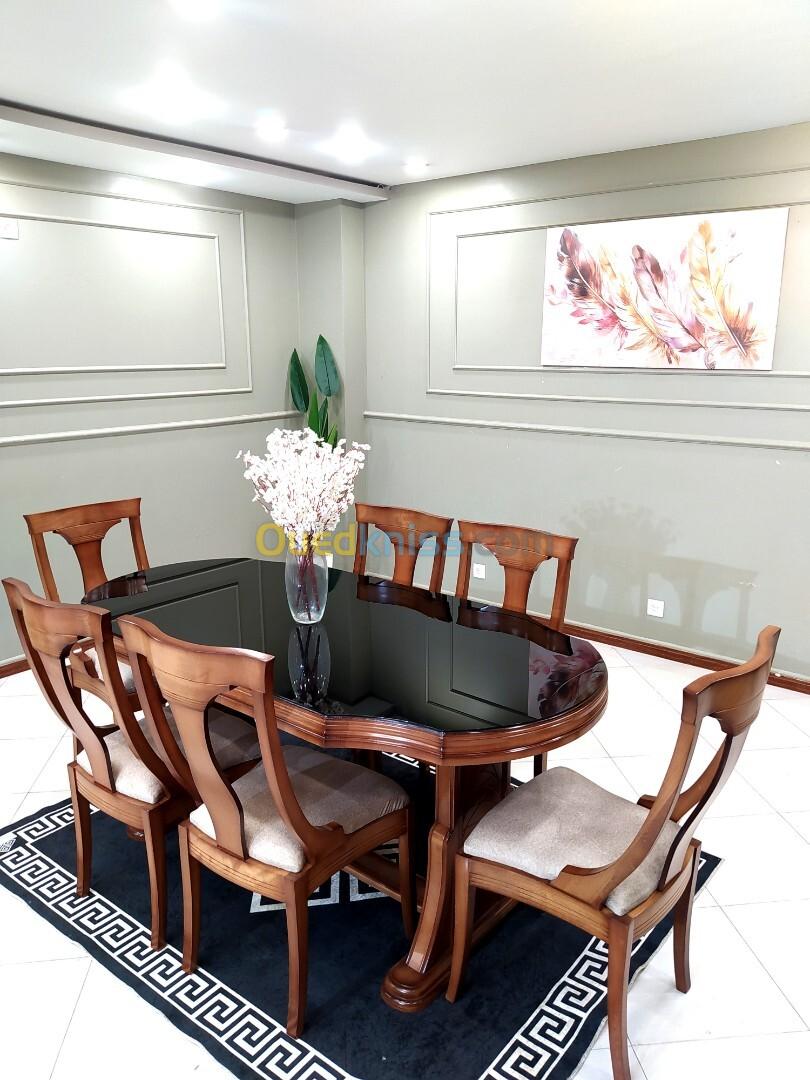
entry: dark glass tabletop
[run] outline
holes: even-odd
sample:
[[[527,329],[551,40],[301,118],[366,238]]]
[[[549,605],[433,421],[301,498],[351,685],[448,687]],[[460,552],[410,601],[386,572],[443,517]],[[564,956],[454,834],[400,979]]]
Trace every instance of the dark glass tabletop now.
[[[201,644],[246,647],[275,655],[275,693],[281,699],[326,716],[366,717],[401,721],[445,733],[471,733],[553,722],[606,698],[607,672],[603,659],[589,642],[554,631],[532,617],[337,570],[330,570],[328,601],[322,622],[309,626],[294,623],[287,603],[282,563],[251,559],[222,559],[179,563],[136,572],[113,580],[89,592],[83,601],[107,608],[113,615],[140,614],[173,635]]]

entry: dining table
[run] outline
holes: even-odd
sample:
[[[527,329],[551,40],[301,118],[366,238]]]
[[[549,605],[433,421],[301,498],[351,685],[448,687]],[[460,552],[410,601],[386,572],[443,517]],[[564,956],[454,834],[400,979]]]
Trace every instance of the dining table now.
[[[187,561],[140,570],[106,582],[87,593],[83,602],[107,609],[113,617],[136,613],[170,634],[195,643],[256,650],[274,656],[275,717],[281,731],[321,748],[348,750],[370,767],[385,768],[383,755],[394,755],[436,788],[424,846],[424,875],[418,884],[419,920],[407,954],[389,969],[380,988],[383,1000],[393,1008],[410,1013],[424,1008],[444,989],[449,976],[452,930],[454,858],[472,827],[511,790],[511,762],[527,757],[544,764],[546,754],[579,738],[596,724],[608,704],[608,672],[604,661],[592,643],[553,629],[539,617],[332,567],[329,571],[328,596],[323,619],[309,625],[294,623],[287,600],[284,562],[243,557]],[[381,854],[372,853],[347,869],[377,889],[398,899],[397,867]],[[477,904],[472,943],[491,932],[515,902],[481,893]],[[250,718],[249,697],[235,687],[216,703]]]

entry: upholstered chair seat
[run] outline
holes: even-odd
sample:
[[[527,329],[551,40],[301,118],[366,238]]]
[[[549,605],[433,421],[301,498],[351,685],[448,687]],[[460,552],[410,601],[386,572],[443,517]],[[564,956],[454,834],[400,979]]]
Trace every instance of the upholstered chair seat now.
[[[348,833],[352,833],[373,821],[408,805],[408,795],[395,781],[383,775],[348,761],[324,754],[308,747],[294,745],[283,747],[283,753],[292,786],[302,811],[312,825],[322,826],[335,821]],[[245,838],[248,856],[261,862],[292,872],[299,872],[305,864],[304,848],[279,815],[269,789],[265,772],[261,764],[233,783],[233,789],[243,807]],[[204,804],[191,813],[190,821],[206,835],[215,839],[215,831],[209,811]]]
[[[125,662],[119,659],[118,662],[118,667],[125,691],[129,694],[135,693],[135,686],[133,674],[130,666]],[[101,670],[96,650],[94,647],[86,650],[84,654],[93,664],[97,672]]]
[[[643,825],[649,810],[607,791],[569,768],[556,767],[526,783],[511,793],[479,822],[465,842],[464,853],[520,870],[544,880],[554,880],[566,866],[601,867],[614,861],[623,853]],[[656,888],[667,856],[680,826],[670,820],[664,826],[654,846],[640,866],[607,896],[606,906],[617,915],[624,915],[649,897]]]
[[[146,803],[157,803],[165,794],[163,786],[146,765],[134,755],[121,731],[114,731],[104,740],[109,751],[112,775],[118,792]],[[220,768],[226,769],[243,762],[260,758],[260,750],[254,726],[245,720],[213,707],[210,711],[209,728],[212,748]],[[173,735],[179,741],[179,733],[170,709],[166,706],[164,710]],[[91,763],[83,750],[77,757],[77,764],[89,772]],[[141,715],[138,720],[154,749],[158,749]]]

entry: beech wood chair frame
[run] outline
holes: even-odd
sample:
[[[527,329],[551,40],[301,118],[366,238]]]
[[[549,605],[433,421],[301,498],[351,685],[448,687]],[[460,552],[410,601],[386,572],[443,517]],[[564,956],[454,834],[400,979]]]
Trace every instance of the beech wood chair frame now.
[[[25,656],[43,695],[74,738],[74,759],[83,748],[90,762],[90,773],[74,760],[67,767],[74,817],[77,853],[77,897],[87,896],[91,883],[92,837],[89,806],[94,806],[127,826],[131,837],[145,842],[149,877],[151,905],[151,946],[157,950],[165,945],[167,904],[165,833],[188,814],[194,803],[162,758],[155,752],[135,718],[131,699],[124,689],[114,646],[110,612],[90,606],[67,605],[37,597],[24,582],[14,579],[2,580]],[[155,803],[144,802],[117,792],[105,738],[120,730],[130,749],[163,785],[166,794]],[[104,698],[112,710],[115,723],[104,726],[96,725],[83,709],[80,691],[73,683],[67,659],[79,641],[92,643],[96,647]]]
[[[393,839],[399,840],[399,891],[406,934],[412,936],[415,920],[415,896],[410,854],[410,806],[390,813],[347,835],[334,821],[322,827],[312,825],[303,813],[288,774],[276,722],[273,691],[273,657],[245,650],[195,645],[174,639],[143,619],[125,615],[119,621],[146,714],[159,723],[161,694],[168,700],[180,732],[184,751],[169,745],[173,738],[167,727],[159,731],[166,750],[177,763],[185,784],[201,794],[214,824],[216,839],[212,839],[186,819],[179,827],[184,909],[183,968],[190,973],[197,968],[200,930],[200,864],[233,883],[285,904],[288,937],[289,977],[287,1032],[297,1038],[303,1030],[306,1006],[308,958],[308,896],[340,868],[351,868],[354,860]],[[278,814],[305,851],[305,864],[299,872],[291,872],[249,857],[245,836],[243,808],[230,780],[219,770],[210,750],[207,732],[207,710],[220,695],[235,691],[248,695],[258,734],[266,780]]]
[[[473,545],[478,544],[490,550],[504,570],[504,592],[502,607],[520,615],[526,612],[531,581],[540,564],[550,559],[557,559],[555,586],[550,615],[544,621],[554,629],[561,629],[564,623],[571,568],[578,539],[522,527],[482,523],[458,520],[461,549],[456,589],[456,597],[468,599]]]
[[[150,569],[142,531],[140,515],[140,497],[99,503],[86,504],[33,514],[24,515],[33,547],[37,566],[46,598],[59,603],[60,598],[48,552],[45,537],[49,533],[60,534],[72,548],[78,560],[85,594],[108,580],[101,556],[102,542],[112,527],[124,520],[128,521],[137,570]],[[91,657],[87,656],[85,650],[78,648],[71,659],[72,681],[79,688],[95,694],[112,706],[108,698],[108,693]],[[121,659],[127,659],[120,642],[116,637],[115,649]],[[132,697],[133,705],[137,707],[136,699]]]
[[[453,519],[404,508],[379,506],[361,503],[355,503],[357,529],[354,574],[365,577],[369,529],[371,524],[388,537],[394,549],[394,566],[392,582],[399,585],[412,586],[418,554],[424,541],[434,538],[436,545],[428,590],[436,595],[441,592],[447,549],[447,542]]]
[[[685,994],[690,988],[689,943],[691,918],[700,859],[701,844],[694,837],[696,828],[732,772],[760,706],[780,631],[772,625],[760,632],[755,653],[749,662],[698,678],[684,689],[681,723],[674,753],[658,795],[642,797],[638,803],[649,810],[646,820],[626,850],[613,862],[600,867],[566,866],[554,880],[546,881],[510,867],[461,853],[456,856],[453,959],[446,998],[453,1003],[459,995],[470,947],[476,889],[481,889],[528,904],[556,916],[605,941],[608,946],[608,1026],[614,1080],[631,1080],[627,1036],[627,998],[632,945],[674,909],[675,986]],[[668,820],[682,824],[667,855],[656,891],[624,916],[618,916],[605,907],[605,899],[645,860]],[[703,721],[708,716],[718,719],[725,739],[700,777],[686,789],[682,790]]]
[[[125,519],[129,525],[137,569],[146,570],[149,566],[140,520],[140,497],[106,502],[81,505],[33,514],[24,515],[32,542],[36,561],[46,598],[57,603],[60,599],[46,545],[45,534],[52,533],[62,536],[73,549],[79,562],[85,593],[109,580],[100,555],[102,542],[111,528]]]

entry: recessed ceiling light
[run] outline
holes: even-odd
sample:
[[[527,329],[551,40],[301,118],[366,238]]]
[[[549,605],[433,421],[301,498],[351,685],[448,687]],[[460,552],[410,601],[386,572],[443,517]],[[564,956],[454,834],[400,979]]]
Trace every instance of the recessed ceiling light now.
[[[317,150],[334,157],[346,164],[358,164],[370,157],[381,152],[382,146],[378,143],[368,138],[356,122],[351,121],[341,124],[334,135],[330,139],[318,144]]]
[[[424,159],[416,156],[413,156],[406,159],[403,164],[404,171],[408,175],[414,177],[424,176],[429,171],[430,163]]]
[[[152,79],[123,93],[121,99],[126,106],[169,124],[185,124],[220,115],[224,110],[224,105],[220,98],[196,86],[186,71],[178,64],[172,61],[165,61],[160,65]]]
[[[169,0],[170,5],[178,15],[189,20],[201,22],[212,20],[222,13],[223,4],[221,0]]]
[[[257,135],[264,141],[270,143],[280,143],[286,139],[289,133],[284,120],[282,116],[275,112],[268,112],[261,115],[257,121],[255,127]]]

